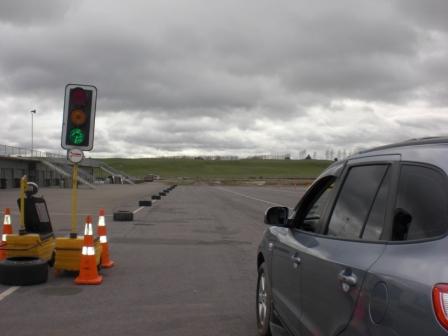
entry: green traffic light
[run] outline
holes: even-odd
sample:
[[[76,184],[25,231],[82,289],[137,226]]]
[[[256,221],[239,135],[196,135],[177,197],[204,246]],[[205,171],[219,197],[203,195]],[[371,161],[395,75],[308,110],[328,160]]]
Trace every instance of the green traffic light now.
[[[80,129],[79,128],[75,128],[70,131],[69,136],[70,140],[73,144],[78,145],[82,144],[84,142],[85,136],[84,132]]]

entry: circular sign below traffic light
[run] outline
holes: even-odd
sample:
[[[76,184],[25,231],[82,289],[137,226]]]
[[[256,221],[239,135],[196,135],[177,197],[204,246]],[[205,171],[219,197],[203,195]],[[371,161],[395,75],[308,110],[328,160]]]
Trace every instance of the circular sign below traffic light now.
[[[75,128],[71,130],[69,134],[69,138],[72,144],[77,145],[79,145],[83,143],[85,138],[85,134],[84,133],[81,129],[77,128]]]
[[[75,109],[77,110],[72,111],[70,115],[71,122],[76,126],[78,126],[82,125],[87,121],[87,117],[85,112],[79,109]]]

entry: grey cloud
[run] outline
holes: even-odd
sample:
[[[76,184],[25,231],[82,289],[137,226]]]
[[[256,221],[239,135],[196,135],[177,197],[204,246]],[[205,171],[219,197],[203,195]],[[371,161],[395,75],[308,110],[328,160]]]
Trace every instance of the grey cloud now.
[[[67,12],[70,8],[72,1],[62,0],[55,1],[49,0],[27,1],[29,0],[2,0],[0,3],[0,22],[11,24],[14,24],[26,26],[32,24],[46,24],[50,21],[57,20],[62,20]]]
[[[295,94],[300,101],[300,92],[319,94],[319,100],[342,96],[348,98],[390,101],[413,88],[417,79],[410,78],[407,67],[399,65],[408,63],[412,68],[416,36],[410,27],[383,18],[383,9],[369,8],[369,13],[351,1],[343,2],[348,6],[327,11],[319,3],[303,13],[299,11],[305,3],[289,4],[298,15],[285,20],[285,12],[273,9],[271,2],[265,1],[256,5],[252,2],[242,7],[242,13],[231,11],[227,8],[216,17],[219,6],[213,4],[203,12],[215,15],[216,21],[185,20],[175,13],[169,22],[163,23],[158,36],[151,32],[145,35],[145,24],[138,20],[133,24],[127,16],[122,17],[112,8],[109,13],[110,20],[100,25],[96,22],[84,22],[83,26],[76,27],[79,14],[68,15],[61,31],[54,32],[54,28],[25,35],[18,31],[15,40],[5,53],[0,66],[9,79],[6,89],[16,93],[42,92],[46,87],[51,93],[68,81],[95,82],[102,90],[106,110],[170,109],[223,107],[250,108],[264,103],[263,96],[279,94],[279,88]],[[263,78],[276,78],[281,86],[263,87]],[[149,6],[149,21],[152,19]]]
[[[68,81],[97,85],[99,92],[98,115],[108,117],[108,127],[97,129],[96,142],[100,151],[125,150],[137,154],[151,146],[151,151],[164,150],[174,152],[186,149],[248,152],[265,149],[279,150],[284,147],[324,148],[329,144],[340,146],[363,142],[374,144],[408,136],[415,127],[403,119],[391,120],[375,114],[375,104],[406,106],[416,100],[424,101],[429,108],[446,106],[448,94],[447,78],[448,27],[443,16],[447,9],[445,0],[422,2],[412,0],[376,1],[359,0],[327,1],[208,1],[194,0],[186,2],[154,0],[150,2],[138,1],[117,2],[103,1],[80,1],[75,4],[57,1],[24,2],[20,1],[5,1],[0,4],[0,38],[4,43],[0,57],[0,101],[8,101],[8,108],[21,113],[35,107],[43,111],[62,112],[63,90]],[[59,145],[60,117],[46,131],[47,137],[41,146]],[[346,100],[362,101],[356,113],[340,102]],[[355,124],[341,117],[343,113],[361,116]],[[423,122],[425,132],[432,132],[433,123]],[[315,108],[321,108],[321,117],[313,114]],[[13,135],[11,141],[27,144]]]
[[[446,13],[448,13],[448,2],[444,0],[427,0],[423,1],[419,0],[395,0],[399,7],[408,15],[410,20],[412,20],[422,26],[422,28],[433,29],[442,31],[446,32],[448,29],[448,22],[446,18]]]

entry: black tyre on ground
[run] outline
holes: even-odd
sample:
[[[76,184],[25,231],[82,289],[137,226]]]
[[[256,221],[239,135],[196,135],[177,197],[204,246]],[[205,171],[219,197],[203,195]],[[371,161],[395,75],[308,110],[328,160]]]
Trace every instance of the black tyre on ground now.
[[[53,267],[54,265],[56,256],[54,250],[51,257],[47,262],[49,267]]]
[[[152,199],[159,200],[161,199],[161,196],[159,195],[152,195]]]
[[[271,336],[270,325],[272,311],[272,294],[270,282],[266,271],[266,267],[265,263],[262,263],[258,270],[257,290],[256,297],[256,307],[257,323],[258,335],[263,336]]]
[[[133,213],[129,211],[127,211],[121,210],[123,211],[114,212],[113,215],[113,220],[116,221],[133,221]]]
[[[0,283],[4,285],[15,286],[22,286],[39,284],[47,282],[48,278],[48,262],[39,258],[31,257],[11,257],[0,262]]]
[[[139,206],[150,206],[152,205],[152,201],[150,200],[140,200],[139,202]]]

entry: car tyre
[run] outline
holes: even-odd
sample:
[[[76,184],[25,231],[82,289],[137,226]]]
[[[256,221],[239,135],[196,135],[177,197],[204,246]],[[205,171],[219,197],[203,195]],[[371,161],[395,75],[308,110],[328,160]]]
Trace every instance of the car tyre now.
[[[270,324],[272,313],[272,293],[270,281],[267,274],[266,267],[265,263],[262,263],[258,270],[257,288],[256,299],[256,310],[257,320],[258,336],[271,336]]]
[[[4,285],[15,286],[23,286],[39,284],[47,282],[48,278],[48,265],[47,261],[34,257],[11,257],[0,262],[0,283]]]

